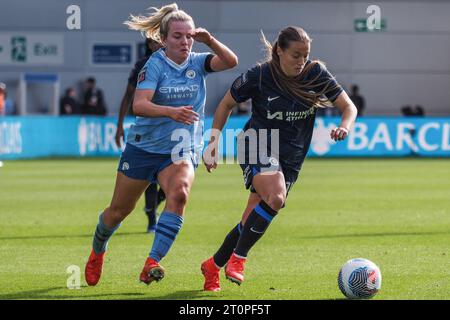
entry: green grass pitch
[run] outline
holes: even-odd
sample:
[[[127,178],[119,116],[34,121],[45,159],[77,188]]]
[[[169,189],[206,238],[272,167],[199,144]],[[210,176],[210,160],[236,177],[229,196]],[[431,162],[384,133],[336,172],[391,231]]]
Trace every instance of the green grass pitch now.
[[[350,258],[363,257],[374,261],[382,271],[382,289],[374,299],[450,299],[450,161],[441,159],[385,159],[375,160],[361,159],[343,160],[307,159],[299,179],[289,195],[286,208],[281,211],[264,236],[251,251],[246,266],[246,281],[239,287],[227,281],[222,272],[222,291],[217,293],[202,292],[203,279],[199,269],[201,261],[210,256],[221,243],[227,232],[238,222],[248,194],[244,188],[241,172],[237,165],[221,165],[212,175],[199,167],[186,212],[184,225],[172,249],[162,263],[166,270],[166,279],[147,286],[137,281],[154,236],[145,233],[146,217],[143,212],[143,198],[110,241],[102,278],[97,287],[88,287],[84,280],[84,266],[90,252],[92,237],[99,213],[109,203],[113,190],[117,159],[6,161],[0,173],[0,299],[300,299],[343,299],[337,285],[337,277],[340,267]],[[81,268],[81,288],[69,290],[66,285],[70,274],[65,272],[71,264]]]

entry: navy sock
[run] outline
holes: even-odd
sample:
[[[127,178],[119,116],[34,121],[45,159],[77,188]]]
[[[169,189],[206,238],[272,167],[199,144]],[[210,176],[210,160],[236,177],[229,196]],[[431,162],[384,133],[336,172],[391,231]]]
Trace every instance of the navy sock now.
[[[99,217],[99,222],[96,228],[93,241],[93,249],[97,255],[98,254],[106,251],[107,247],[108,241],[114,232],[119,228],[121,224],[119,223],[116,227],[112,228],[107,227],[104,223],[103,220],[103,212]]]
[[[270,223],[277,213],[278,212],[271,208],[263,201],[261,201],[250,214],[247,219],[243,228],[234,252],[239,256],[243,257],[247,257],[248,252],[253,246],[263,235],[268,227]]]
[[[159,187],[157,199],[157,206],[159,206],[161,202],[163,202],[166,198],[165,194],[162,188],[160,187]]]
[[[221,246],[215,254],[214,253],[213,259],[215,263],[218,267],[222,267],[226,264],[234,250],[239,239],[242,227],[240,222],[228,233],[223,242]]]
[[[145,191],[145,211],[148,216],[149,216],[149,220],[151,215],[155,216],[156,215],[157,201],[158,193],[157,188],[157,184],[150,184]]]
[[[149,256],[153,259],[158,262],[167,254],[173,243],[178,233],[181,228],[183,222],[183,218],[177,214],[164,211],[160,216],[156,227],[154,240],[151,251]]]

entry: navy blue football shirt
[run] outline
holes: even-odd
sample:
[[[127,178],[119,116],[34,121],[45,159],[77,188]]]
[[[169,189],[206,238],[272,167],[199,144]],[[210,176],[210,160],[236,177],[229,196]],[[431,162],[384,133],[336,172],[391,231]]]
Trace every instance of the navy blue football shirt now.
[[[239,76],[232,84],[230,92],[237,103],[252,99],[252,115],[244,127],[244,131],[251,129],[268,129],[268,149],[270,149],[270,129],[279,129],[279,155],[274,155],[282,165],[291,167],[295,172],[299,170],[308,151],[312,137],[316,112],[317,108],[310,102],[293,98],[288,93],[277,86],[274,80],[268,63],[256,66]],[[331,103],[338,97],[343,90],[330,73],[322,63],[316,63],[299,81],[306,83],[317,77],[308,91],[320,92],[327,85],[334,90],[327,92],[326,96]],[[313,61],[308,60],[305,67]],[[271,149],[266,152],[271,153]]]

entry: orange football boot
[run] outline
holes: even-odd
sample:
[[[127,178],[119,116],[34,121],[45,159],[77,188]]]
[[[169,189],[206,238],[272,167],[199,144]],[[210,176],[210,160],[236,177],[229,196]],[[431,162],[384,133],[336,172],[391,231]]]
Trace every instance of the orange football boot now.
[[[225,274],[227,279],[239,285],[244,281],[244,265],[246,260],[247,259],[238,257],[233,253],[230,258],[225,268]]]
[[[87,263],[85,267],[85,279],[88,285],[91,286],[95,286],[99,281],[101,276],[105,252],[100,253],[98,254],[97,255],[93,249],[92,250]]]
[[[157,262],[153,259],[149,257],[146,260],[144,267],[140,275],[140,281],[143,282],[148,285],[152,282],[154,281],[158,281],[163,280],[165,271],[163,267]]]
[[[211,256],[208,260],[204,261],[201,265],[201,271],[205,279],[204,286],[204,290],[207,291],[212,291],[216,292],[221,290],[220,285],[220,268],[217,267],[212,257]]]

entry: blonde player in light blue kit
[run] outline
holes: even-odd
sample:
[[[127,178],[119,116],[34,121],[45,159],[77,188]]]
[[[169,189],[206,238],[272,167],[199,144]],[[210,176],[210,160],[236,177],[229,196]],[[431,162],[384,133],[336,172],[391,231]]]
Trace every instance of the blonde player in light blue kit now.
[[[164,268],[158,263],[168,253],[183,223],[183,215],[194,176],[194,171],[198,164],[199,154],[203,147],[202,137],[205,100],[206,94],[205,79],[208,73],[226,70],[237,65],[237,57],[230,49],[216,39],[204,28],[195,28],[193,19],[174,3],[160,8],[150,8],[155,11],[148,16],[131,16],[131,20],[124,23],[131,29],[140,31],[146,36],[162,43],[164,47],[152,55],[139,74],[133,105],[133,111],[137,117],[135,123],[130,129],[125,150],[122,154],[119,164],[114,194],[110,206],[106,208],[100,216],[95,232],[92,251],[85,269],[86,282],[90,285],[96,285],[100,278],[108,240],[126,217],[134,208],[140,196],[151,182],[158,182],[166,195],[166,205],[158,220],[153,245],[140,276],[140,281],[149,284],[153,281],[160,281],[164,276]],[[191,52],[194,40],[205,43],[214,53],[197,53]],[[184,136],[183,148],[177,148],[179,141],[172,138],[174,132],[181,132]]]

